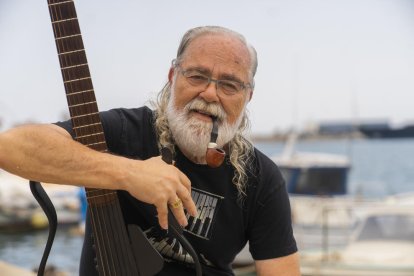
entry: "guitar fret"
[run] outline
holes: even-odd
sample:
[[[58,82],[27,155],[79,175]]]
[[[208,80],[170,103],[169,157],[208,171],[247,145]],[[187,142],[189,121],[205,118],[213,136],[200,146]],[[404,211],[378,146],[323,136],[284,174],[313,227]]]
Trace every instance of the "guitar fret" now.
[[[102,144],[106,144],[106,142],[104,141],[100,141],[102,142],[97,142],[88,144],[84,144],[84,145],[89,146],[99,145]],[[102,152],[107,152],[107,150],[105,150]]]
[[[96,104],[96,101],[90,101],[92,102],[87,102],[73,105],[69,105],[69,108],[74,108],[80,106],[82,106],[90,104]]]
[[[73,18],[64,19],[60,20],[52,21],[52,24],[64,22],[76,20],[78,19],[75,17]]]
[[[75,53],[78,52],[85,51],[85,49],[80,49],[76,50],[70,51],[58,53],[58,55],[62,55]]]
[[[70,38],[81,36],[81,34],[73,34],[75,35],[64,36],[55,38],[55,40],[58,40]]]
[[[60,2],[58,3],[53,3],[47,5],[49,6],[54,6],[64,4],[74,2],[69,0],[67,1]]]
[[[97,123],[96,123],[85,125],[73,127],[73,129],[79,129],[92,126],[101,125],[101,123],[99,122]]]
[[[78,139],[89,137],[100,135],[102,135],[105,133],[101,132],[96,132],[98,133],[88,134],[89,135],[76,136],[77,140]]]
[[[88,198],[98,198],[107,196],[112,195],[116,195],[116,192],[110,192],[112,193],[108,193],[103,195],[89,195],[89,192],[88,194]]]
[[[63,52],[74,51],[82,49],[84,49],[83,41],[81,36],[75,36],[70,39],[62,40],[55,40],[57,45],[58,52]],[[72,34],[70,33],[66,34],[68,35]]]
[[[81,78],[72,80],[64,81],[65,85],[67,83],[81,81],[88,79],[91,79],[91,77],[84,77],[86,78]]]
[[[85,64],[71,65],[73,66],[62,67],[61,69],[63,70],[72,68],[84,66],[88,66],[88,63],[83,63]],[[77,93],[79,93],[78,91]]]
[[[88,116],[93,115],[99,114],[99,112],[95,112],[86,114],[83,115],[71,116],[72,119],[74,119]]]

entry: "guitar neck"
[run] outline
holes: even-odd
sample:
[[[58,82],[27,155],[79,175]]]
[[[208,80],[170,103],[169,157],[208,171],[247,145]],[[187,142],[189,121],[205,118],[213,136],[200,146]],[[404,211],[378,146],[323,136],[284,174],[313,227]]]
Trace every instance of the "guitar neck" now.
[[[48,5],[61,69],[73,130],[75,134],[75,140],[92,149],[102,152],[108,151],[104,135],[90,73],[79,24],[75,8],[74,2],[69,0],[48,0]],[[93,189],[87,188],[86,193],[89,204],[103,204],[117,199],[116,194],[112,190]]]
[[[104,136],[101,122],[99,117],[97,104],[85,51],[80,29],[75,8],[73,1],[61,0],[48,0],[49,8],[57,50],[69,109],[76,140],[81,143],[89,147],[102,152],[107,151],[107,147]]]

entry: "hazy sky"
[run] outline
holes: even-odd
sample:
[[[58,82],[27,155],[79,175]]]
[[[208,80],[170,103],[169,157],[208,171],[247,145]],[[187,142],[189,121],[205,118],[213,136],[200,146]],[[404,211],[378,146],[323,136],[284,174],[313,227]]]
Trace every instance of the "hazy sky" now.
[[[174,57],[180,38],[187,29],[201,25],[221,25],[241,32],[257,50],[259,59],[254,96],[248,107],[251,117],[253,133],[267,134],[292,126],[299,127],[307,123],[330,120],[388,119],[395,124],[414,120],[414,7],[414,0],[308,0],[304,1],[280,0],[214,0],[210,1],[182,0],[147,1],[129,0],[84,0],[75,2],[100,111],[116,107],[133,107],[145,104],[160,90],[166,81],[170,62]],[[3,130],[14,123],[28,120],[51,122],[58,120],[67,109],[61,75],[46,0],[0,0],[0,117],[3,121]]]

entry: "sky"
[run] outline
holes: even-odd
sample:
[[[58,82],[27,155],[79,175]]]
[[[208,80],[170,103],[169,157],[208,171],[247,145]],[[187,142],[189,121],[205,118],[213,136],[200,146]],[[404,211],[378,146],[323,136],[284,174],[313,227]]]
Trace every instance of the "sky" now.
[[[148,104],[167,81],[168,70],[182,36],[190,28],[202,25],[221,25],[242,33],[257,50],[259,65],[255,79],[256,85],[253,97],[248,106],[252,133],[265,135],[321,122],[346,121],[352,122],[385,120],[397,126],[414,121],[414,1],[408,0],[214,0],[208,1],[186,0],[155,0],[149,1],[127,0],[75,0],[77,12],[99,108],[101,111],[119,107],[135,107]],[[15,124],[29,121],[47,123],[59,120],[67,113],[66,100],[46,0],[0,0],[0,115],[1,121],[0,130],[4,130]]]

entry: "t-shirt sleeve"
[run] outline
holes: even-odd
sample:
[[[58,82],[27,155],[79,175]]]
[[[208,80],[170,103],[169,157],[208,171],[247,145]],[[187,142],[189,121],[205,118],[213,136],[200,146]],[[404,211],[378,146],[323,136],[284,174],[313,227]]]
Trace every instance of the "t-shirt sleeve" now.
[[[131,158],[147,159],[153,156],[159,155],[158,147],[155,141],[156,137],[153,127],[153,113],[147,106],[131,109],[119,108],[101,112],[99,114],[102,124],[106,142],[108,148],[111,153]],[[55,124],[65,129],[74,137],[75,135],[72,129],[72,124],[70,120],[56,123]]]
[[[261,260],[275,258],[289,255],[295,253],[297,250],[296,242],[293,235],[291,216],[290,204],[284,180],[278,168],[272,161],[268,160],[267,165],[261,171],[259,178],[258,192],[257,199],[250,226],[249,235],[249,249],[252,255],[255,260]]]
[[[125,130],[124,131],[125,122],[124,118],[118,110],[114,109],[112,110],[100,112],[100,117],[104,131],[105,139],[108,146],[111,152],[118,153],[120,152],[120,147],[123,147],[122,143]],[[60,126],[70,133],[73,138],[76,136],[73,130],[71,119],[66,121],[60,121],[53,124]]]

